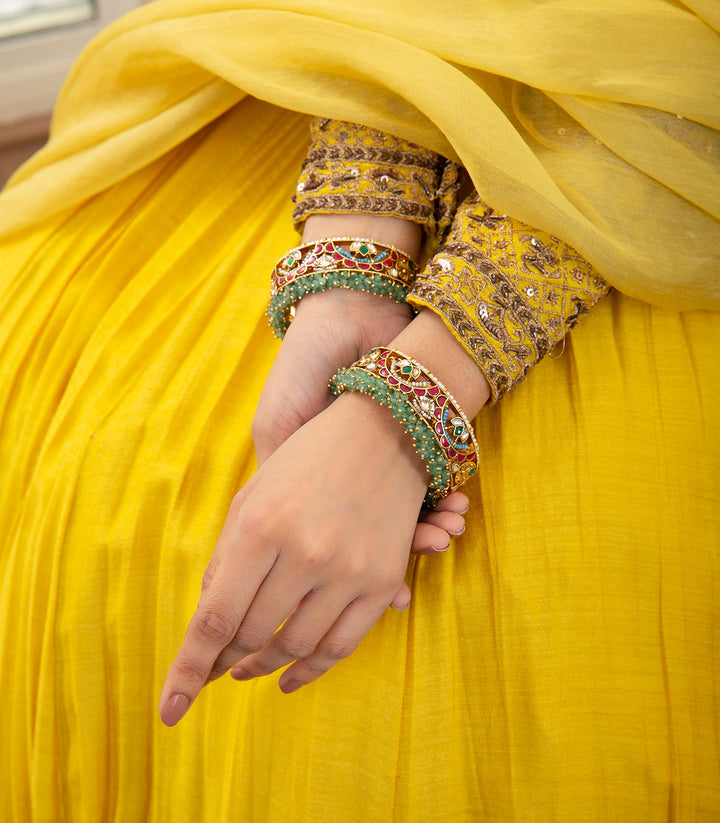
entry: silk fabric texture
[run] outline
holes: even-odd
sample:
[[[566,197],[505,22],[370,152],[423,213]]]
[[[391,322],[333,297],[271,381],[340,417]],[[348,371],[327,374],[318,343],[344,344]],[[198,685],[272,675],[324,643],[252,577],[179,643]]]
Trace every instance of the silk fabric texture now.
[[[295,241],[290,198],[308,139],[306,118],[248,99],[172,151],[75,210],[2,244],[0,305],[0,691],[0,820],[134,823],[305,822],[402,823],[447,822],[715,821],[720,813],[718,712],[720,455],[716,426],[720,407],[720,314],[704,311],[677,314],[612,292],[570,333],[562,353],[544,359],[518,387],[475,418],[482,459],[478,480],[465,485],[471,500],[466,532],[443,557],[420,558],[407,571],[413,599],[408,613],[387,612],[355,653],[314,684],[288,696],[279,693],[276,675],[246,684],[224,678],[206,688],[180,725],[168,730],[156,715],[159,691],[199,597],[201,579],[233,494],[255,471],[250,422],[277,345],[264,318],[271,264]]]
[[[337,44],[315,43],[313,101],[295,67],[306,26],[326,25],[307,12],[248,10],[256,26],[229,25],[243,9],[159,3],[121,22],[89,50],[63,96],[50,147],[21,170],[0,200],[0,219],[9,231],[0,246],[0,694],[0,818],[9,820],[213,823],[220,821],[476,821],[716,820],[720,812],[718,651],[720,647],[718,512],[719,507],[720,316],[707,310],[679,313],[613,291],[521,385],[475,420],[483,459],[464,533],[446,556],[413,560],[407,573],[414,600],[407,614],[387,613],[355,653],[312,686],[285,697],[274,676],[242,685],[225,678],[209,686],[180,726],[167,730],[156,717],[159,688],[198,600],[201,577],[233,494],[255,471],[249,424],[277,347],[264,318],[271,265],[295,242],[290,198],[308,140],[308,118],[246,96],[224,77],[244,65],[243,87],[260,97],[295,96],[295,108],[367,121],[449,152],[430,118],[403,117],[416,109],[368,79],[378,74],[419,87],[407,67],[446,64],[407,39],[430,26],[418,11],[396,47],[405,62],[359,60],[343,85],[366,90],[346,95],[332,76],[348,65]],[[393,42],[403,29],[383,24],[372,3],[352,9],[315,4],[337,33],[337,15],[358,19],[354,34]],[[482,150],[488,124],[479,130],[477,156],[486,158],[489,183],[534,211],[527,182]],[[679,5],[650,3],[607,7],[660,16],[674,23],[671,45],[685,23],[708,29]],[[533,48],[553,48],[522,14],[509,19],[506,5],[497,23],[524,32]],[[269,28],[283,45],[269,66],[260,59]],[[502,103],[504,81],[478,75]],[[648,220],[642,201],[626,204],[633,219]],[[540,176],[554,155],[548,148],[543,162],[524,155]],[[295,24],[292,37],[273,23],[288,13]],[[613,54],[618,86],[627,55]],[[511,151],[498,142],[499,162]]]
[[[148,5],[110,27],[89,46],[68,79],[58,105],[49,146],[14,178],[0,220],[0,232],[12,231],[82,201],[158,157],[249,94],[292,110],[365,123],[460,160],[468,169],[479,191],[495,210],[552,233],[579,250],[607,280],[628,295],[676,309],[717,307],[719,301],[720,197],[720,43],[717,4],[703,0],[683,4],[661,0],[612,0],[608,2],[456,2],[338,3],[333,0],[293,0],[271,4],[169,0]]]

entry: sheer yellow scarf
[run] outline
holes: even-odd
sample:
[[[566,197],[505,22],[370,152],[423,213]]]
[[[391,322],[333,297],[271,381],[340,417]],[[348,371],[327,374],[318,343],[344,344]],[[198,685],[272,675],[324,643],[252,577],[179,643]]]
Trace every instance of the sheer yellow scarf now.
[[[556,235],[581,251],[612,284],[630,296],[679,309],[720,307],[720,5],[714,0],[693,0],[683,4],[666,0],[480,0],[476,2],[423,0],[343,2],[336,0],[288,0],[270,3],[223,0],[159,0],[116,22],[86,49],[69,76],[58,103],[49,144],[17,173],[0,199],[0,233],[15,232],[80,203],[163,154],[249,94],[284,108],[363,123],[396,134],[463,162],[481,193],[494,208]]]

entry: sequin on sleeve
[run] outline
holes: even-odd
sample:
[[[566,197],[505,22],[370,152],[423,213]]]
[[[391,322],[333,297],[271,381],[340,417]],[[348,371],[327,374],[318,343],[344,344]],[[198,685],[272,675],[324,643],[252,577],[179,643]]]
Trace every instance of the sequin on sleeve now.
[[[457,192],[459,188],[459,167],[436,153],[388,134],[357,124],[315,117],[311,124],[312,143],[302,169],[295,196],[293,223],[298,230],[310,214],[327,213],[367,213],[404,218],[422,225],[430,242],[440,239],[449,226],[456,207]]]
[[[577,251],[557,238],[504,215],[497,214],[475,194],[465,200],[458,210],[448,239],[417,278],[407,301],[417,308],[429,308],[440,315],[456,337],[476,361],[488,380],[494,401],[525,377],[530,368],[542,358],[595,302],[608,292],[609,286]]]

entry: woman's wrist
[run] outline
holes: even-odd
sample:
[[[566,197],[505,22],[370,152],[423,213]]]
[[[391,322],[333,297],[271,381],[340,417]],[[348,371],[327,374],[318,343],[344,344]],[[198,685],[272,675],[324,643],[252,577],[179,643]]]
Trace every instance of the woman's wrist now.
[[[412,322],[394,338],[390,345],[374,347],[351,366],[337,371],[330,381],[330,390],[333,395],[363,394],[388,410],[412,443],[416,456],[427,469],[428,482],[425,500],[427,505],[433,507],[441,499],[457,489],[476,473],[479,463],[478,445],[468,415],[474,416],[490,397],[490,387],[472,358],[455,339],[439,317],[430,312]],[[445,385],[445,381],[458,387],[459,401]],[[441,372],[445,378],[437,377],[435,371]]]
[[[352,359],[356,359],[373,346],[386,342],[411,320],[412,311],[406,303],[399,303],[377,294],[347,289],[331,289],[302,297],[295,306],[294,324],[302,326],[306,324],[320,329],[329,322],[336,334],[338,317],[342,317],[345,325],[354,330],[352,339],[360,347],[354,349]],[[328,237],[351,236],[364,238],[395,247],[416,261],[422,242],[422,228],[417,224],[400,218],[359,213],[355,214],[312,214],[304,224],[302,243],[310,243]],[[386,329],[389,336],[382,336]]]
[[[457,340],[439,315],[429,310],[422,310],[388,345],[406,353],[435,375],[449,390],[458,402],[468,419],[472,419],[490,398],[491,394],[488,382],[472,357]]]
[[[307,221],[301,244],[287,252],[273,268],[271,276],[271,294],[266,315],[275,335],[282,339],[296,316],[300,305],[307,297],[329,291],[359,292],[377,295],[386,303],[406,304],[406,299],[417,273],[417,260],[422,234],[421,228],[407,220],[392,217],[361,214],[312,215]],[[356,301],[352,305],[372,307],[379,304]]]
[[[366,455],[379,449],[392,465],[398,466],[404,477],[403,487],[405,491],[415,495],[420,502],[429,484],[430,476],[422,460],[410,439],[390,410],[375,402],[372,398],[358,392],[346,392],[335,399],[331,407],[331,414],[340,416],[345,420],[352,420],[352,427],[348,426],[349,435],[354,441],[359,452]]]
[[[414,260],[418,260],[422,244],[422,226],[405,219],[389,216],[377,216],[370,214],[354,213],[352,214],[316,214],[309,216],[304,225],[302,244],[309,243],[330,237],[356,237],[374,241],[380,244],[393,246]]]

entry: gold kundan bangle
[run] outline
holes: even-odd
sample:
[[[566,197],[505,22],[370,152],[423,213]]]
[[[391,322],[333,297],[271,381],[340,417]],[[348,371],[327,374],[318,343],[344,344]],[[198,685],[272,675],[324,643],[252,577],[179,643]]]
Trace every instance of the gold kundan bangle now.
[[[346,238],[328,238],[299,246],[286,253],[274,267],[272,273],[271,296],[267,312],[270,324],[276,336],[282,338],[290,324],[295,304],[305,295],[333,288],[343,288],[369,292],[388,297],[403,303],[414,281],[417,267],[410,257],[392,246],[365,239]]]
[[[433,506],[440,499],[464,484],[478,470],[478,448],[472,425],[452,395],[436,377],[415,360],[395,349],[376,347],[347,369],[340,369],[330,382],[331,393],[337,395],[347,390],[365,393],[390,409],[413,439],[416,448],[431,476],[426,502]]]

